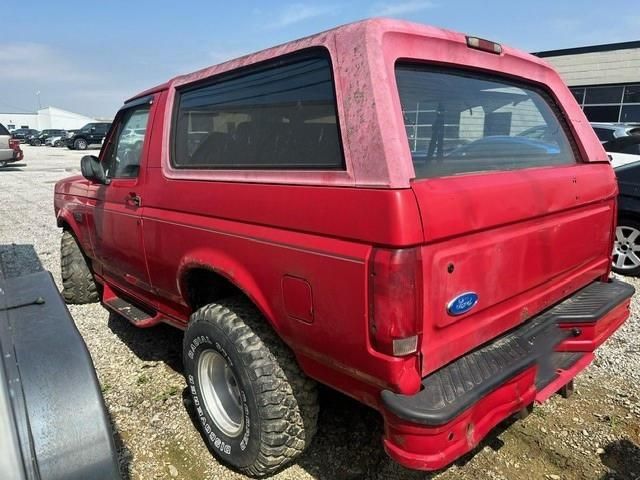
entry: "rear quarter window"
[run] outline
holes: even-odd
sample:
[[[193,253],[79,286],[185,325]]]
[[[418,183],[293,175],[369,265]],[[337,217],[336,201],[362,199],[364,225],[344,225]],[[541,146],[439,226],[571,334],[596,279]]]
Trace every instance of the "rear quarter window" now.
[[[546,166],[574,164],[576,160],[570,141],[554,110],[552,99],[538,89],[494,77],[422,65],[400,63],[396,67],[396,76],[407,137],[417,178],[428,178],[475,172],[508,170]]]
[[[188,88],[178,92],[177,111],[174,121],[172,163],[176,168],[204,169],[275,169],[292,170],[316,169],[331,170],[344,168],[331,66],[328,56],[323,53],[307,53],[285,60],[277,60],[242,73],[214,80],[200,86]]]
[[[7,136],[11,135],[10,134],[10,133],[1,123],[0,126],[0,135]]]

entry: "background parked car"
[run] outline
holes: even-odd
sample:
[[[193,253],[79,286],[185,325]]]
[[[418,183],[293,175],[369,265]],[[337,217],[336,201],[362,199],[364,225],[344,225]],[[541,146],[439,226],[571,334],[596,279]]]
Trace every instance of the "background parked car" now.
[[[0,168],[5,166],[11,163],[19,161],[23,159],[23,153],[19,145],[20,144],[19,140],[13,138],[7,129],[0,123]]]
[[[89,123],[65,139],[67,147],[71,149],[84,150],[92,145],[99,145],[105,137],[111,125],[111,122],[97,122],[95,123]]]
[[[13,130],[11,134],[12,138],[17,139],[23,142],[28,138],[35,135],[39,134],[39,131],[35,129],[28,129],[23,128],[19,129]]]
[[[115,446],[109,420],[93,365],[85,344],[60,296],[50,273],[43,270],[20,276],[5,276],[0,261],[0,447],[0,475],[2,479],[29,480],[42,479],[94,479],[115,480],[120,478]]]
[[[635,155],[636,162],[627,163],[614,168],[618,181],[619,190],[618,203],[618,222],[613,254],[613,270],[618,273],[626,275],[640,275],[640,156]]]
[[[611,158],[611,163],[614,168],[619,167],[626,164],[640,161],[640,135],[631,135],[612,140],[603,144],[603,146]]]
[[[66,131],[63,135],[51,136],[48,137],[45,141],[45,145],[49,146],[58,147],[62,146],[64,145],[64,141],[66,137]]]
[[[60,137],[64,135],[66,137],[66,131],[61,129],[45,129],[38,135],[29,139],[29,144],[33,146],[39,146],[45,144],[46,140],[51,136],[56,136]]]
[[[628,123],[598,123],[592,122],[591,125],[602,143],[604,143],[619,138],[631,135],[640,135],[640,124]]]

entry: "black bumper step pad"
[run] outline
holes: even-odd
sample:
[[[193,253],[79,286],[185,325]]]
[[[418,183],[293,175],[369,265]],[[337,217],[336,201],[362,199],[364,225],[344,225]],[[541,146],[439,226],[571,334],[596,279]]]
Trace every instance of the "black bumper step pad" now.
[[[570,297],[556,305],[546,312],[556,317],[557,323],[593,323],[634,294],[635,288],[631,285],[614,279],[609,282],[594,282],[580,290]]]
[[[526,323],[458,359],[423,379],[421,391],[411,397],[384,390],[381,395],[383,403],[390,412],[399,417],[412,422],[426,425],[439,426],[448,423],[465,410],[505,382],[534,365],[538,366],[536,384],[539,389],[550,383],[556,376],[556,369],[574,364],[582,355],[554,353],[555,347],[571,333],[558,328],[558,323],[588,318],[594,322],[634,293],[634,289],[623,282],[613,281],[608,283],[596,282],[578,291],[574,295],[530,320]],[[593,316],[594,310],[601,316]]]

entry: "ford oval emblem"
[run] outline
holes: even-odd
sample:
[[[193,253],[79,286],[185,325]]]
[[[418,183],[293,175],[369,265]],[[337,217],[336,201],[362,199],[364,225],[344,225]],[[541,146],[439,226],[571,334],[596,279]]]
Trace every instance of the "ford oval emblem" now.
[[[463,314],[469,311],[474,308],[478,301],[479,297],[475,292],[466,292],[457,296],[449,302],[447,306],[447,310],[448,314],[454,316],[458,316]]]

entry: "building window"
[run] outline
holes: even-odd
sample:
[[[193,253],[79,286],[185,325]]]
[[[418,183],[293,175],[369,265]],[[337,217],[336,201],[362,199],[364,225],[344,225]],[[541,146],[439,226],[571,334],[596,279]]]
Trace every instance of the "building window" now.
[[[572,93],[584,111],[590,122],[640,122],[640,84],[626,84],[628,85],[574,87],[570,89]]]

